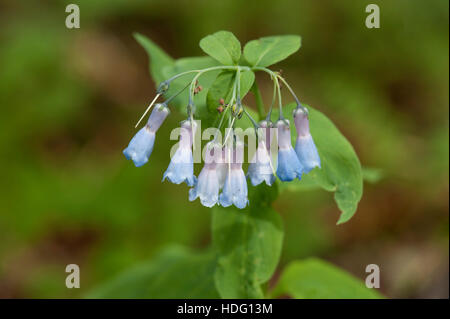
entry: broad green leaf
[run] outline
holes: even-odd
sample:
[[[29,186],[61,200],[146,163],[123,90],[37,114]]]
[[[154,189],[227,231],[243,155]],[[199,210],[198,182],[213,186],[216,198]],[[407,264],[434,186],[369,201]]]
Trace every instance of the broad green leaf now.
[[[219,101],[222,97],[227,104],[231,99],[233,88],[235,82],[235,78],[236,72],[230,71],[222,71],[219,75],[215,80],[211,87],[208,91],[207,98],[207,102],[208,110],[214,114],[217,114],[217,108],[219,105]],[[251,71],[244,71],[240,73],[240,96],[242,100],[249,91],[254,82],[255,78],[255,74]]]
[[[235,77],[233,72],[225,71],[220,73],[218,77],[215,80],[213,84],[208,91],[207,96],[207,106],[209,111],[217,114],[217,108],[219,105],[219,101],[222,97],[225,101],[226,104],[230,101]]]
[[[168,66],[172,66],[174,64],[174,60],[168,55],[152,41],[143,35],[135,32],[134,37],[141,45],[146,51],[149,57],[149,69],[154,81],[158,84],[166,79],[163,72],[163,69]]]
[[[152,260],[127,271],[112,281],[96,289],[87,295],[88,298],[149,298],[158,299],[162,298],[166,299],[179,298],[219,298],[218,294],[214,286],[214,282],[213,278],[216,261],[215,256],[211,252],[207,253],[193,253],[184,248],[177,246],[173,246],[165,249]]]
[[[284,295],[288,295],[294,298],[303,299],[369,299],[384,298],[374,289],[367,288],[363,282],[357,279],[348,273],[327,262],[315,258],[311,258],[300,261],[295,261],[288,265],[282,274],[272,294],[274,297]]]
[[[241,46],[239,40],[231,32],[225,31],[219,31],[215,33],[207,36],[200,40],[200,46],[203,51],[221,63],[225,65],[234,65],[238,64],[241,54]]]
[[[359,160],[352,146],[331,121],[322,113],[308,106],[311,132],[318,150],[320,156],[322,169],[316,168],[309,173],[303,175],[301,181],[295,181],[287,183],[283,183],[282,189],[295,190],[310,189],[318,186],[324,189],[335,193],[335,200],[342,213],[338,221],[338,224],[348,221],[355,213],[363,191],[363,183],[361,167]],[[284,115],[291,114],[296,105],[293,103],[284,107]],[[291,132],[293,145],[295,145],[296,135],[295,126],[291,119]]]
[[[261,285],[269,280],[272,276],[278,263],[282,247],[283,231],[281,218],[271,207],[271,203],[276,196],[277,190],[264,185],[250,188],[250,206],[242,210],[232,207],[214,207],[212,224],[213,246],[218,253],[218,262],[215,275],[215,281],[217,289],[222,298],[264,298]]]
[[[244,56],[251,66],[266,67],[272,65],[285,59],[299,49],[301,44],[301,37],[294,35],[286,35],[282,36],[275,36],[265,37],[255,40],[253,40],[247,43],[244,48]]]

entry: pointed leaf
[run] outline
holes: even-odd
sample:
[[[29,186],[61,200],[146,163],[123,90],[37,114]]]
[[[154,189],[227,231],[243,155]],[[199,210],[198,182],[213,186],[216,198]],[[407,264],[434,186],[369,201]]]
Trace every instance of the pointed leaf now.
[[[244,56],[251,66],[266,67],[272,65],[285,59],[299,49],[301,44],[301,37],[294,35],[286,35],[282,36],[275,36],[265,37],[255,40],[253,40],[247,43],[244,48]]]
[[[286,267],[279,280],[274,290],[273,296],[288,295],[294,298],[311,299],[375,299],[383,297],[374,289],[367,288],[363,282],[344,271],[327,262],[314,258],[293,262]]]
[[[168,66],[172,66],[174,64],[174,60],[168,55],[152,41],[148,38],[141,34],[135,32],[134,37],[141,45],[146,51],[149,57],[149,69],[152,76],[157,85],[166,79],[163,73],[163,69]]]

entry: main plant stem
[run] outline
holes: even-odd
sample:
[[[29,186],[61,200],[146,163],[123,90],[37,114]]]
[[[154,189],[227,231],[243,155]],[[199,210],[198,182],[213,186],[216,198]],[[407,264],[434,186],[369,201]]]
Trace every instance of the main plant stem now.
[[[251,90],[254,95],[258,113],[259,119],[260,120],[262,120],[264,117],[265,111],[261,93],[257,84],[255,80],[251,88]]]

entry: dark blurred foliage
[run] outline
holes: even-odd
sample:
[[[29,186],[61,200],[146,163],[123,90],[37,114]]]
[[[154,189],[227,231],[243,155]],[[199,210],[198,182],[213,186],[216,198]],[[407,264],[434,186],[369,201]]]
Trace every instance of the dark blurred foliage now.
[[[448,297],[449,93],[448,0],[416,1],[312,1],[265,0],[253,1],[92,1],[27,1],[1,0],[0,5],[0,168],[0,297],[78,297],[132,265],[151,258],[158,249],[170,243],[177,243],[196,248],[206,247],[210,240],[210,210],[187,200],[187,187],[159,182],[169,161],[169,132],[182,118],[174,113],[161,129],[149,164],[138,169],[124,159],[122,151],[134,133],[133,125],[155,92],[148,71],[147,55],[131,36],[134,30],[147,35],[174,57],[202,55],[198,42],[203,36],[222,29],[233,31],[242,43],[258,37],[277,34],[298,34],[302,36],[302,47],[298,53],[278,65],[303,101],[328,115],[353,144],[366,171],[365,191],[356,216],[344,225],[335,226],[339,213],[331,194],[321,191],[283,193],[274,204],[283,218],[286,232],[281,266],[294,259],[309,256],[325,258],[361,278],[365,277],[365,265],[374,263],[381,266],[381,291],[388,297]],[[65,27],[65,6],[72,2],[79,4],[81,12],[81,29],[71,31]],[[71,262],[81,265],[81,289],[66,289],[64,267]],[[381,8],[381,29],[366,29],[365,5],[376,2]],[[272,89],[265,77],[258,78],[266,102],[270,100]]]

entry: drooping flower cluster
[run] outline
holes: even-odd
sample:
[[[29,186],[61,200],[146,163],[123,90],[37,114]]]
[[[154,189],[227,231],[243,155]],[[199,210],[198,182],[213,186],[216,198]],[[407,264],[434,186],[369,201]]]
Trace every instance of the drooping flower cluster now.
[[[188,200],[193,201],[198,198],[203,206],[210,207],[217,205],[227,207],[233,205],[241,210],[249,204],[248,195],[247,178],[254,187],[264,182],[270,186],[276,181],[276,177],[285,182],[301,179],[302,175],[308,173],[315,167],[320,167],[320,158],[309,129],[308,111],[300,104],[295,96],[297,107],[292,114],[297,134],[295,148],[292,147],[290,122],[282,116],[281,99],[280,97],[280,115],[278,121],[274,123],[270,121],[271,108],[266,119],[257,123],[253,120],[240,103],[239,91],[239,82],[233,93],[234,97],[220,112],[221,119],[218,130],[229,109],[233,110],[227,115],[232,133],[235,121],[239,120],[243,113],[249,116],[257,132],[257,148],[250,161],[246,176],[243,169],[245,144],[233,133],[227,141],[228,134],[223,144],[214,139],[205,146],[204,165],[197,178],[194,173],[193,144],[195,134],[199,134],[194,118],[192,100],[191,96],[188,107],[188,118],[181,123],[178,147],[174,153],[167,169],[164,173],[162,180],[167,180],[175,184],[180,184],[184,182],[190,187]],[[144,165],[148,160],[152,152],[156,133],[170,112],[167,106],[172,97],[163,104],[156,104],[146,125],[133,137],[128,146],[123,152],[127,159],[131,159],[137,167]],[[163,92],[158,89],[158,96],[167,90],[170,81],[165,81],[160,87],[164,87]],[[271,158],[277,151],[276,162]],[[278,147],[272,147],[276,140]],[[278,86],[278,96],[280,91]]]

